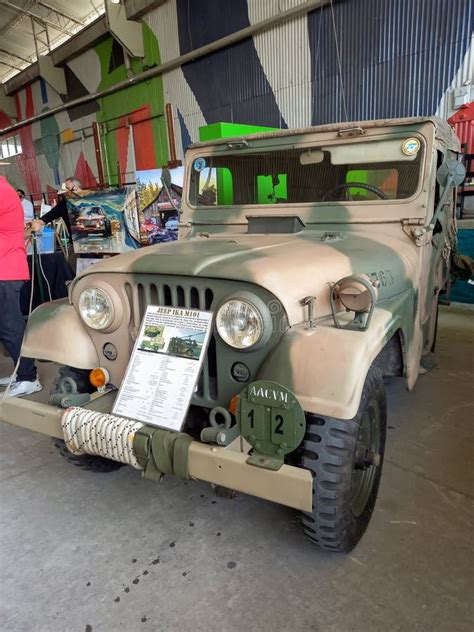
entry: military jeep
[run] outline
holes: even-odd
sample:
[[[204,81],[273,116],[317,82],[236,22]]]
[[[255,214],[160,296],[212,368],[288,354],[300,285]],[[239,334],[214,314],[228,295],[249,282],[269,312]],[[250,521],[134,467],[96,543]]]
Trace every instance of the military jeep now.
[[[197,340],[194,335],[189,335],[182,338],[178,337],[174,337],[170,340],[168,348],[169,353],[191,357],[198,359],[199,358],[202,346],[202,342]]]
[[[128,462],[150,479],[169,474],[211,482],[216,488],[237,490],[300,510],[304,532],[311,541],[330,551],[350,551],[362,537],[374,510],[383,465],[387,420],[384,378],[399,375],[411,390],[417,381],[422,357],[435,348],[439,296],[448,281],[451,257],[456,248],[455,187],[464,176],[458,159],[460,144],[448,124],[433,117],[338,124],[261,134],[192,145],[187,152],[178,241],[145,248],[108,259],[82,272],[69,287],[69,298],[40,306],[30,316],[22,354],[62,364],[53,391],[52,406],[24,399],[4,398],[0,415],[5,421],[53,436],[65,457],[80,466],[104,472]],[[124,376],[147,305],[186,307],[214,312],[213,329],[202,370],[182,432],[175,433],[108,415]]]

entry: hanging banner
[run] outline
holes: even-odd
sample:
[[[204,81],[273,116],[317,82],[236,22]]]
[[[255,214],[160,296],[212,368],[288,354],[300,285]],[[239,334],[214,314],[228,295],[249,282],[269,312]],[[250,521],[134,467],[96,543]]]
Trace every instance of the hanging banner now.
[[[125,376],[114,405],[113,413],[122,416],[170,430],[180,431],[184,423],[191,399],[197,385],[208,345],[212,323],[212,312],[170,307],[149,306],[146,311]]]

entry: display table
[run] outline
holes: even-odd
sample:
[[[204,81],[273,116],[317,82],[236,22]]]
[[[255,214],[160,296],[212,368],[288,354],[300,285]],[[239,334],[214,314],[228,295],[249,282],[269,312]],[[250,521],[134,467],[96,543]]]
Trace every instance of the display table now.
[[[50,286],[51,296],[53,300],[67,297],[68,293],[66,283],[74,278],[75,274],[67,261],[61,252],[41,255],[41,266],[45,276]],[[32,308],[33,309],[42,303],[50,300],[48,288],[38,265],[35,271],[34,288]],[[21,291],[21,308],[24,315],[28,315],[31,292],[31,281],[25,283]],[[32,255],[27,256],[30,273],[30,280],[32,277]],[[42,297],[38,276],[42,282],[43,295]]]

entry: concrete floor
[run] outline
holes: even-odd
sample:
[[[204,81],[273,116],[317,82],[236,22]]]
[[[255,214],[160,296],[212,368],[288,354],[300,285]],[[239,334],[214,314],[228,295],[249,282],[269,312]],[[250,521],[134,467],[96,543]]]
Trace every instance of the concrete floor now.
[[[314,632],[404,631],[457,632],[473,630],[473,462],[473,309],[455,304],[441,310],[438,348],[439,366],[421,377],[414,392],[408,394],[401,379],[387,386],[390,414],[386,460],[378,502],[367,534],[352,555],[333,555],[319,551],[303,539],[297,514],[286,508],[241,495],[231,501],[213,498],[208,485],[167,479],[161,484],[140,480],[140,474],[128,467],[109,475],[96,475],[73,468],[55,453],[48,438],[1,423],[1,532],[0,629],[4,631],[92,632],[133,631],[180,631],[307,630]],[[52,365],[40,364],[40,372],[51,371]],[[0,371],[9,367],[3,360]]]

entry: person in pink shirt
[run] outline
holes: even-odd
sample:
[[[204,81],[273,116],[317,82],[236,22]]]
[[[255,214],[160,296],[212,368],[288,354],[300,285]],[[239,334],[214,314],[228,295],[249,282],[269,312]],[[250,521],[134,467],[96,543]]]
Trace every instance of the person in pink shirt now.
[[[20,305],[20,291],[25,281],[29,279],[29,272],[24,241],[24,211],[17,193],[4,177],[0,176],[0,340],[16,366],[20,353],[25,328],[25,324]],[[42,390],[42,386],[37,378],[37,373],[34,360],[29,358],[22,358],[19,363],[17,371],[6,396],[23,396]],[[0,379],[0,386],[7,386],[10,382],[11,376]]]

